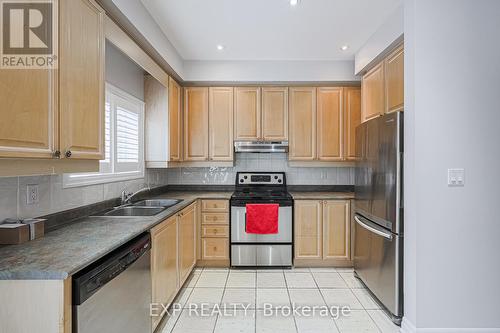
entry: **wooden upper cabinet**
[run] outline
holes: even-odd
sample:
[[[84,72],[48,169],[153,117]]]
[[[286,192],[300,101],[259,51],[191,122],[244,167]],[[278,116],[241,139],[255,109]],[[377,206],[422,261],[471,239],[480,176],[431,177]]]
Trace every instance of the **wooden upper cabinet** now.
[[[402,45],[392,53],[385,59],[385,89],[387,113],[403,110],[404,106],[404,50]]]
[[[104,156],[104,108],[105,104],[104,83],[105,42],[104,35],[104,11],[92,0],[66,0],[60,2],[60,21],[59,70],[60,78],[59,85],[60,145],[62,156],[81,159],[94,159],[101,160]]]
[[[356,160],[356,135],[355,131],[357,126],[361,123],[361,89],[357,87],[345,87],[344,90],[344,152],[344,159],[349,160]]]
[[[349,245],[350,231],[349,225],[350,221],[350,202],[347,200],[330,200],[324,202],[323,207],[323,259],[349,259],[350,257]]]
[[[262,138],[265,140],[288,140],[288,87],[262,87]]]
[[[215,161],[233,161],[233,87],[211,87],[209,90],[209,159]]]
[[[178,234],[179,248],[179,284],[182,285],[189,275],[196,262],[196,204],[193,204],[182,210],[179,216]]]
[[[208,115],[208,88],[190,87],[185,88],[184,99],[184,161],[204,161],[208,160]]]
[[[294,204],[295,234],[295,259],[320,259],[322,256],[322,202],[318,200],[296,200]]]
[[[338,161],[342,160],[343,146],[343,89],[336,87],[321,87],[317,89],[317,133],[318,159],[325,161]]]
[[[171,78],[169,78],[168,106],[169,110],[169,152],[171,161],[182,161],[182,99],[182,92],[181,88],[177,82]]]
[[[57,141],[57,79],[56,70],[0,69],[0,100],[2,104],[0,110],[0,157],[28,157],[51,158],[56,149]]]
[[[382,62],[376,66],[364,75],[362,81],[362,121],[368,120],[383,114],[385,111],[385,99],[384,70],[384,62]]]
[[[261,137],[261,97],[260,99],[261,89],[258,87],[236,87],[234,90],[234,140],[259,140]]]
[[[316,88],[312,87],[291,87],[289,90],[289,160],[314,160],[316,156]]]
[[[173,216],[151,230],[151,240],[152,244],[151,263],[152,291],[152,302],[167,305],[172,301],[176,293],[178,286],[177,261],[178,257],[177,244],[177,216]],[[157,326],[161,318],[160,316],[152,317],[153,325],[153,329]]]

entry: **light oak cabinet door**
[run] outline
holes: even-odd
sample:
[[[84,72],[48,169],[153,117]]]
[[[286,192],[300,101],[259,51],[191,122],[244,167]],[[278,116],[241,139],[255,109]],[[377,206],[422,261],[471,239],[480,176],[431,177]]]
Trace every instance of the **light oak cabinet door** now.
[[[307,161],[313,160],[317,157],[316,150],[316,88],[312,87],[291,87],[289,90],[289,160]]]
[[[258,87],[235,87],[234,92],[234,140],[259,140],[261,137],[261,97],[260,99],[261,89]]]
[[[215,161],[233,161],[233,88],[229,87],[211,87],[209,90],[209,159]]]
[[[225,260],[229,259],[229,240],[226,236],[225,238],[202,238],[202,260]]]
[[[173,300],[179,286],[178,280],[177,263],[178,254],[177,251],[177,216],[173,216],[158,226],[152,229],[151,234],[152,249],[151,258],[152,294],[152,302],[155,303],[167,305]],[[160,316],[152,317],[153,323],[153,329],[157,326],[161,318]]]
[[[27,157],[52,158],[57,145],[57,78],[55,70],[0,69],[0,99],[1,103],[0,114],[0,157]]]
[[[104,30],[104,11],[92,0],[68,0],[60,2],[60,20],[59,71],[60,76],[59,87],[60,143],[62,156],[69,158],[101,160],[104,156],[104,108],[105,104],[104,87],[104,51],[105,47]]]
[[[209,147],[208,138],[208,88],[188,87],[190,88],[185,88],[184,101],[184,161],[204,161],[208,160],[208,151]]]
[[[288,87],[262,87],[262,138],[265,140],[274,140],[276,141],[288,139]]]
[[[179,284],[182,285],[189,275],[196,262],[196,211],[196,204],[192,204],[187,208],[181,211],[179,215],[178,237],[179,245]]]
[[[356,137],[355,132],[356,128],[361,122],[361,89],[354,87],[345,87],[344,90],[344,152],[344,159],[350,161],[356,160]]]
[[[170,141],[169,146],[170,161],[182,161],[182,137],[183,139],[182,130],[182,92],[181,88],[177,82],[171,78],[169,78],[169,97],[168,101],[169,115],[169,137]]]
[[[362,83],[362,121],[366,121],[383,114],[385,111],[385,96],[384,73],[384,62],[383,61],[363,76]]]
[[[350,257],[349,245],[350,231],[349,225],[350,221],[350,202],[347,200],[329,200],[323,202],[323,259],[349,259]]]
[[[322,202],[318,200],[295,200],[294,205],[295,233],[295,259],[322,259]]]
[[[341,161],[343,157],[343,89],[336,87],[321,87],[317,89],[317,142],[318,152],[317,154],[318,160],[327,161]]]
[[[402,45],[386,58],[385,63],[385,78],[386,88],[385,92],[386,98],[387,113],[403,110],[404,106],[404,50]]]

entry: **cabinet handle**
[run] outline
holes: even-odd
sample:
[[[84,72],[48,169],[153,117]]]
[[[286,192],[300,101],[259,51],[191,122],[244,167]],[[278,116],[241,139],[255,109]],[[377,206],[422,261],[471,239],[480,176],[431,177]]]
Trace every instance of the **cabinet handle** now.
[[[61,152],[58,150],[56,150],[53,154],[54,157],[56,158],[60,158]]]
[[[69,158],[72,156],[72,153],[69,149],[68,151],[66,151],[65,155],[68,159]]]
[[[217,229],[215,229],[214,232],[214,234],[217,234]]]

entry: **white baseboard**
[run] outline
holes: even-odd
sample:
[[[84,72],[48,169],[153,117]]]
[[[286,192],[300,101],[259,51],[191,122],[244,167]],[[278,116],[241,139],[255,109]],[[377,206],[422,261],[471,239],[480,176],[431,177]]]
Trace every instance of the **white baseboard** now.
[[[405,317],[403,317],[400,332],[403,333],[500,333],[500,328],[418,328]]]
[[[403,333],[416,333],[417,331],[416,327],[405,317],[404,316],[402,320],[400,332]]]

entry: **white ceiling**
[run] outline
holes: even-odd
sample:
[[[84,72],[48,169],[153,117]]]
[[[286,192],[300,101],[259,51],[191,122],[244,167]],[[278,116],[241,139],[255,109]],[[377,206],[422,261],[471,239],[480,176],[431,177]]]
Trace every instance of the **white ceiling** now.
[[[141,0],[144,5],[184,60],[352,60],[355,53],[400,4],[402,0],[300,0],[298,6],[291,7],[288,0]],[[218,51],[216,47],[219,43],[225,46],[224,51]],[[349,45],[348,51],[341,51],[340,47],[345,44]]]

